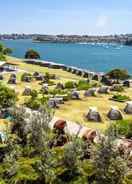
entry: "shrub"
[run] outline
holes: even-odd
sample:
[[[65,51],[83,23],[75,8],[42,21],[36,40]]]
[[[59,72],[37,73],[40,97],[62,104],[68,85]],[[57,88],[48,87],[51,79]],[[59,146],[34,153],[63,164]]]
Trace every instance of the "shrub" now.
[[[88,82],[84,80],[80,80],[78,83],[78,90],[88,90],[91,86],[89,82],[88,84]]]
[[[114,100],[120,102],[124,102],[130,100],[130,97],[126,96],[127,95],[115,94],[117,95],[113,95],[112,100]]]
[[[127,70],[119,69],[115,69],[111,71],[106,74],[108,77],[109,75],[109,78],[113,79],[117,79],[124,80],[129,78],[129,75]]]
[[[56,79],[56,75],[55,74],[51,74],[48,72],[46,72],[45,75],[45,79],[49,80],[50,79]]]
[[[75,88],[77,86],[75,82],[71,81],[69,81],[65,83],[65,88],[70,89]]]
[[[32,90],[31,92],[31,96],[32,98],[36,98],[38,95],[37,91],[36,90]]]
[[[99,83],[97,82],[93,82],[89,83],[89,82],[85,80],[81,80],[79,81],[77,86],[78,90],[88,90],[90,88],[94,87],[98,87],[99,85]]]
[[[49,94],[55,95],[58,94],[62,95],[67,93],[67,91],[66,90],[56,89],[52,89],[54,90],[49,90]]]
[[[30,108],[34,110],[38,110],[41,104],[40,100],[36,98],[32,98],[32,97],[26,101],[25,104],[28,108]]]
[[[6,61],[6,57],[4,55],[0,53],[0,60],[2,61]]]
[[[29,73],[25,73],[27,72],[23,73],[21,77],[21,81],[25,81],[27,79],[25,78],[29,78],[32,79],[32,75]]]
[[[14,105],[17,99],[16,93],[15,93],[13,89],[8,88],[8,87],[1,84],[0,85],[0,104],[1,108],[6,108],[10,107]]]
[[[12,54],[12,49],[10,48],[5,48],[4,47],[3,52],[4,55],[8,55]]]
[[[25,58],[28,59],[40,59],[40,54],[36,51],[32,49],[29,49],[25,54]]]
[[[48,85],[52,86],[55,85],[54,81],[50,80],[48,81]]]
[[[114,125],[119,135],[124,136],[127,138],[132,138],[132,120],[121,120],[117,121]]]

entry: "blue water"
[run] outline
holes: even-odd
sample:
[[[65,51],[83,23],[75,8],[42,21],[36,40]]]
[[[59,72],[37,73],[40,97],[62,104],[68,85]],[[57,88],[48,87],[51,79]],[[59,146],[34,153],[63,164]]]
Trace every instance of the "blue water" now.
[[[27,49],[32,48],[36,50],[40,53],[41,57],[41,59],[61,63],[78,67],[88,69],[92,71],[105,72],[110,70],[111,69],[116,68],[120,68],[127,69],[131,74],[132,72],[132,47],[119,45],[117,44],[75,44],[43,43],[34,43],[33,44],[31,40],[4,40],[6,41],[2,41],[7,47],[11,47],[13,50],[13,56],[19,57],[23,58],[25,53]]]

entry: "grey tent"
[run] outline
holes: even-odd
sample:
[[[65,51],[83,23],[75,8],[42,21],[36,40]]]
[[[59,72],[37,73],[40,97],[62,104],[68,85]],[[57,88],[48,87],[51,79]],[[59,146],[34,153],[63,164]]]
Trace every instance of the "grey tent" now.
[[[103,121],[101,119],[101,117],[96,107],[90,107],[88,112],[86,116],[87,120],[92,121],[99,122]]]
[[[32,90],[31,89],[29,86],[26,86],[23,93],[24,96],[28,96],[31,95]]]
[[[118,107],[114,106],[113,105],[107,115],[110,120],[122,120],[123,118],[123,116],[121,112]]]
[[[79,99],[80,99],[80,97],[78,91],[74,91],[76,90],[72,91],[71,95],[72,99],[76,99],[74,100]]]
[[[132,114],[132,101],[128,101],[130,102],[127,102],[127,104],[124,110],[127,114]]]
[[[106,94],[109,93],[109,89],[111,89],[107,86],[103,86],[98,89],[98,93]]]
[[[86,97],[95,96],[96,94],[97,89],[96,88],[92,88],[84,92],[84,96]]]

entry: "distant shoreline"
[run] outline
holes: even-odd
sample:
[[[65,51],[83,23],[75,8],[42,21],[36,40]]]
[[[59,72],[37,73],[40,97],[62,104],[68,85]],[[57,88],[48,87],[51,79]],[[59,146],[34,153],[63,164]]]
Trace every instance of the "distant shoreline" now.
[[[62,34],[58,35],[54,35],[38,34],[0,34],[0,40],[11,40],[30,39],[34,42],[45,43],[117,43],[125,45],[132,45],[132,34],[128,34],[114,35],[106,35],[102,36],[96,35],[97,36],[87,35],[66,35]]]
[[[116,35],[112,36],[114,35],[106,36],[94,36],[82,35],[84,36],[76,35],[45,35],[41,36],[37,36],[32,39],[34,41],[32,42],[47,43],[106,43],[110,44],[114,43],[126,45],[132,45],[132,35]]]

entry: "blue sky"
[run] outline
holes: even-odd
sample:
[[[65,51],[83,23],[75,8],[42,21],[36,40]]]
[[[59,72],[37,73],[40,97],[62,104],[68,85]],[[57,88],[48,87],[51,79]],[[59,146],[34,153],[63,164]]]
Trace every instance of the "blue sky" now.
[[[54,34],[87,34],[94,35],[101,34],[99,35],[109,34],[132,33],[132,0],[5,0],[0,0],[0,33],[31,33]]]

